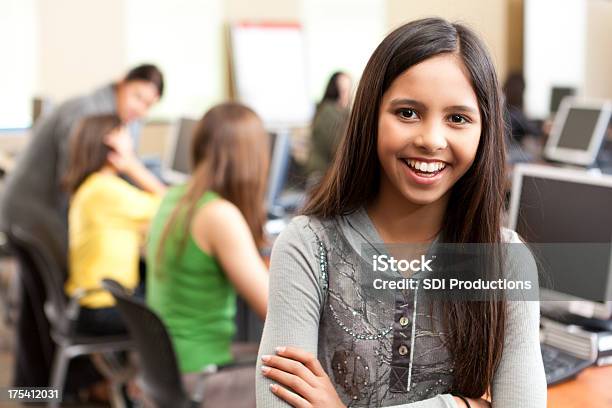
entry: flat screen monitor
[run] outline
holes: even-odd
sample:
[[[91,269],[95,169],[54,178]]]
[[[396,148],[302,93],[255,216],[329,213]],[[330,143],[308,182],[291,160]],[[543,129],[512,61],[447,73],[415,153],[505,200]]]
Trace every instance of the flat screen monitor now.
[[[606,133],[612,110],[612,104],[609,100],[605,101],[580,101],[573,99],[564,99],[558,112],[544,150],[545,156],[549,159],[569,164],[584,166],[589,166],[594,163]]]
[[[289,131],[279,131],[271,134],[270,142],[271,150],[269,168],[269,172],[266,198],[269,214],[274,215],[281,216],[283,209],[278,207],[278,199],[284,188],[287,179],[291,150],[291,141]]]
[[[509,217],[509,227],[514,230],[528,243],[532,243],[540,268],[540,282],[542,300],[556,300],[542,303],[542,310],[569,312],[587,317],[606,319],[612,315],[612,257],[612,176],[592,174],[584,170],[565,169],[546,166],[521,164],[515,167]]]
[[[180,118],[171,128],[171,133],[169,136],[169,141],[164,159],[163,172],[163,178],[172,183],[179,183],[185,181],[191,172],[191,141],[195,127],[198,122],[197,120],[186,118]]]
[[[556,86],[551,89],[550,106],[550,112],[553,116],[557,112],[563,99],[574,96],[576,93],[576,88],[570,87],[556,87]]]

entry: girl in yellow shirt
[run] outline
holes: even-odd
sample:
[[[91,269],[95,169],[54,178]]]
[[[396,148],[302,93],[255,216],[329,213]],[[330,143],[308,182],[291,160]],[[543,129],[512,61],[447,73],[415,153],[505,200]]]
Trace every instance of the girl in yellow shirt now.
[[[139,257],[146,227],[156,211],[165,187],[136,158],[131,138],[119,117],[111,114],[87,117],[81,122],[72,136],[68,168],[65,180],[65,186],[71,195],[69,214],[69,275],[65,288],[68,295],[73,296],[77,291],[100,289],[102,279],[112,278],[131,290],[139,284]],[[83,297],[80,301],[82,306],[77,325],[79,331],[90,334],[117,334],[125,331],[111,295],[104,291],[98,290]],[[126,176],[140,189],[127,182],[119,176]]]

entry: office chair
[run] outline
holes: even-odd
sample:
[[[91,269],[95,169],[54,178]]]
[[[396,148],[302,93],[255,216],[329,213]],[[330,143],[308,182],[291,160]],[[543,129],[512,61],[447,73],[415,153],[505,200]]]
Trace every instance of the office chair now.
[[[50,386],[60,390],[64,387],[69,363],[72,358],[82,355],[123,351],[132,349],[132,343],[127,335],[117,336],[82,336],[75,329],[80,308],[79,299],[92,291],[82,291],[67,300],[63,289],[67,268],[66,249],[59,238],[54,236],[44,222],[32,223],[26,227],[22,225],[9,224],[4,231],[13,253],[23,264],[28,265],[27,271],[36,275],[28,279],[38,279],[42,281],[46,297],[44,312],[48,320],[50,335],[56,346],[51,369]],[[125,403],[121,391],[121,386],[132,374],[129,369],[114,362],[112,358],[107,361],[98,356],[92,360],[100,372],[109,379],[112,385],[112,402],[114,407],[124,407]],[[49,402],[49,407],[58,407],[60,401]]]
[[[176,356],[171,339],[163,322],[144,302],[130,295],[126,289],[114,280],[105,279],[102,284],[115,298],[117,306],[134,341],[140,358],[141,367],[141,385],[148,402],[158,408],[192,408],[205,406],[204,399],[204,381],[208,375],[228,369],[251,366],[255,366],[255,359],[241,360],[223,366],[211,365],[203,367],[200,378],[195,386],[193,395],[189,396],[183,385]]]

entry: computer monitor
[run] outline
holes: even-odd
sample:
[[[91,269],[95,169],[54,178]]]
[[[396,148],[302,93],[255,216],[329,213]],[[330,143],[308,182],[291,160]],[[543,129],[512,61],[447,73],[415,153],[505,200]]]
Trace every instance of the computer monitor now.
[[[589,166],[594,163],[606,133],[612,112],[612,104],[609,100],[603,101],[593,101],[569,99],[565,99],[561,104],[545,147],[544,152],[546,158],[564,163],[583,166]]]
[[[589,318],[607,319],[612,316],[612,217],[612,176],[592,174],[585,170],[557,168],[548,166],[522,164],[515,166],[508,226],[513,229],[528,243],[533,243],[534,254],[544,270],[540,270],[541,306],[543,313],[553,315],[563,311]]]
[[[550,111],[551,115],[556,114],[558,110],[563,99],[574,96],[576,93],[576,89],[572,87],[558,87],[556,86],[551,89],[550,104]]]
[[[191,173],[191,142],[195,126],[199,121],[187,118],[180,118],[171,128],[164,157],[162,171],[162,177],[170,183],[180,183],[185,181]]]
[[[287,178],[291,151],[291,139],[288,131],[278,131],[271,134],[270,143],[271,150],[269,168],[268,185],[266,197],[269,215],[281,217],[284,210],[278,205],[278,200],[285,186]]]

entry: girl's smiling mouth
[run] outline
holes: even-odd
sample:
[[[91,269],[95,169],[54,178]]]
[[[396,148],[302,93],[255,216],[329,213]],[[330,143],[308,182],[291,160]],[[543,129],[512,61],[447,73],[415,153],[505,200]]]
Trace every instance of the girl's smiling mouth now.
[[[446,170],[449,165],[445,162],[440,160],[413,158],[400,158],[400,160],[403,164],[406,172],[413,181],[418,184],[432,184],[441,179]]]

